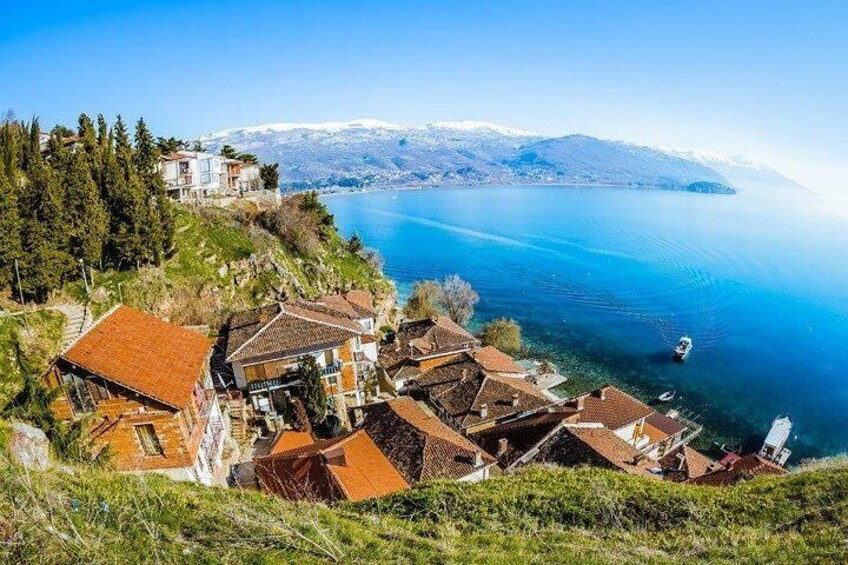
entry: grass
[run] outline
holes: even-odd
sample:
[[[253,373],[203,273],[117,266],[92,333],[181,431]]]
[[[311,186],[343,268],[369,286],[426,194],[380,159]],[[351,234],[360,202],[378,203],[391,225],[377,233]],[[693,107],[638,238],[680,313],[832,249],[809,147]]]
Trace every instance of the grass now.
[[[254,492],[200,487],[153,476],[116,475],[101,471],[26,473],[13,467],[0,471],[0,535],[5,531],[6,543],[0,546],[0,560],[11,562],[55,563],[77,562],[108,563],[196,562],[200,563],[363,562],[459,563],[570,562],[599,563],[764,563],[843,562],[848,556],[848,469],[812,471],[783,478],[760,478],[732,488],[697,487],[653,481],[599,469],[530,469],[523,473],[475,484],[435,482],[379,500],[330,507],[290,503]]]
[[[40,310],[21,315],[0,315],[0,408],[6,405],[19,390],[23,382],[23,370],[26,365],[33,371],[39,373],[45,370],[50,359],[60,350],[64,316],[58,312],[47,310]]]
[[[309,298],[347,288],[369,289],[381,298],[393,293],[390,282],[360,257],[347,251],[345,240],[331,228],[317,250],[309,255],[298,255],[279,239],[256,225],[246,221],[244,215],[236,211],[213,208],[178,207],[176,212],[175,253],[160,267],[145,267],[139,270],[95,272],[93,286],[90,292],[92,311],[98,316],[120,301],[178,323],[218,325],[230,312],[259,305],[288,296],[301,296]],[[85,301],[87,297],[82,280],[66,286],[64,293],[79,301]]]

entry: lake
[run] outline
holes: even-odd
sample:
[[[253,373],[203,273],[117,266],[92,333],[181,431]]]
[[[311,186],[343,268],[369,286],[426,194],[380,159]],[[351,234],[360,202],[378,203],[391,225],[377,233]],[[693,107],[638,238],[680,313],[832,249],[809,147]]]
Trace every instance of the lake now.
[[[743,192],[734,196],[589,187],[510,187],[439,188],[326,197],[325,201],[345,234],[359,233],[366,245],[378,249],[385,259],[385,273],[397,283],[401,299],[407,295],[412,282],[456,273],[470,282],[482,298],[476,310],[475,324],[503,315],[519,321],[529,346],[563,364],[571,379],[566,392],[575,393],[609,381],[648,401],[667,389],[679,391],[673,406],[688,409],[720,439],[751,443],[766,433],[773,418],[787,412],[793,420],[792,460],[848,451],[848,221],[819,197],[805,193],[769,194]],[[686,364],[673,363],[670,350],[684,333],[693,336],[695,346]]]

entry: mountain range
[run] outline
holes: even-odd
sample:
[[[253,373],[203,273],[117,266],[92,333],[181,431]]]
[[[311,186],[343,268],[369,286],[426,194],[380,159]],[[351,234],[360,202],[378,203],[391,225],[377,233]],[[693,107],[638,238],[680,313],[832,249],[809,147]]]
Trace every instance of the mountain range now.
[[[225,130],[201,137],[200,141],[209,151],[217,151],[228,144],[239,151],[255,154],[263,162],[279,162],[281,187],[319,189],[411,186],[505,184],[564,184],[603,185],[730,194],[750,186],[803,188],[773,169],[743,158],[727,158],[708,153],[642,146],[625,142],[604,140],[584,135],[547,137],[499,125],[474,121],[437,122],[422,126],[403,125],[378,120],[365,119],[346,122],[300,123],[276,123]]]

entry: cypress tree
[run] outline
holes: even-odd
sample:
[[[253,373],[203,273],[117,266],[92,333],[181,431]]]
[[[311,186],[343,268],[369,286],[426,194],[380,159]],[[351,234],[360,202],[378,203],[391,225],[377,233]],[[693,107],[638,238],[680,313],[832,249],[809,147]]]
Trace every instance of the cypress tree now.
[[[71,157],[64,179],[65,206],[70,254],[77,259],[82,259],[87,266],[98,266],[101,260],[104,240],[108,231],[108,219],[104,205],[100,197],[99,190],[91,175],[87,158],[83,151],[76,151]]]
[[[146,250],[142,238],[144,215],[143,189],[134,174],[127,179],[116,153],[110,144],[104,160],[104,190],[106,207],[109,213],[109,236],[107,246],[107,255],[109,262],[119,269],[137,265],[146,260]]]
[[[22,257],[21,228],[21,221],[18,198],[20,178],[20,172],[18,166],[19,136],[20,132],[18,123],[6,118],[0,127],[0,235],[0,287],[13,284],[14,278],[14,261]]]
[[[146,240],[155,264],[159,263],[163,254],[170,249],[173,237],[174,224],[170,202],[167,197],[167,190],[159,168],[160,152],[152,134],[147,127],[143,119],[139,119],[136,126],[134,163],[137,172],[146,190],[147,204],[150,216],[150,220],[147,226]]]
[[[101,159],[98,141],[93,122],[85,113],[79,115],[78,124],[78,129],[79,143],[88,161],[88,167],[92,174],[96,177],[101,168]]]
[[[23,258],[21,262],[21,274],[24,293],[39,300],[45,300],[48,292],[61,286],[74,267],[73,262],[67,251],[67,236],[61,192],[61,186],[57,173],[39,157],[35,157],[30,153],[28,157],[29,161],[28,181],[25,185],[19,204],[20,215],[24,218],[22,229],[23,238]]]

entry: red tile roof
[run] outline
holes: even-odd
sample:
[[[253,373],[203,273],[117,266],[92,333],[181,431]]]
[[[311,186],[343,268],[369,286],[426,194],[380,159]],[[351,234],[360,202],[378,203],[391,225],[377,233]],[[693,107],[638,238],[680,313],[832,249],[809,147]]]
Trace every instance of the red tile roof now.
[[[258,482],[263,489],[292,500],[323,500],[327,501],[350,500],[355,501],[389,494],[410,486],[380,451],[365,431],[360,430],[350,434],[259,458],[254,461]]]
[[[475,349],[470,352],[471,356],[487,371],[512,374],[519,374],[523,375],[527,372],[509,356],[492,346],[487,346]]]
[[[613,431],[605,427],[587,428],[576,426],[566,426],[567,432],[585,445],[596,454],[598,459],[617,469],[633,474],[654,478],[659,477],[653,473],[648,469],[658,466],[655,460],[645,459],[639,451],[616,435]],[[598,464],[591,460],[582,460],[579,456],[573,460],[571,464]]]
[[[687,445],[683,445],[675,449],[668,453],[660,459],[661,466],[666,473],[666,478],[677,481],[692,479],[702,476],[714,470],[718,467],[717,463],[705,455]]]
[[[275,440],[269,452],[271,454],[283,453],[294,449],[311,445],[316,443],[311,433],[303,431],[284,431]]]
[[[483,466],[491,465],[496,461],[467,439],[450,428],[435,416],[423,409],[410,397],[403,397],[392,401],[374,404],[352,409],[363,411],[362,427],[384,454],[411,484],[424,480],[437,479],[460,479],[478,471],[474,459],[477,452],[481,453]]]
[[[212,344],[211,340],[190,330],[163,321],[127,306],[120,306],[103,318],[60,355],[62,359],[138,393],[180,410],[189,404],[196,383],[203,379]]]
[[[730,486],[755,475],[784,475],[788,472],[783,468],[755,454],[749,454],[730,463],[724,468],[702,475],[691,480],[691,484],[714,486]]]
[[[653,409],[630,395],[610,385],[606,385],[587,394],[582,396],[584,407],[581,413],[580,422],[597,422],[614,431],[647,417],[654,413]]]

